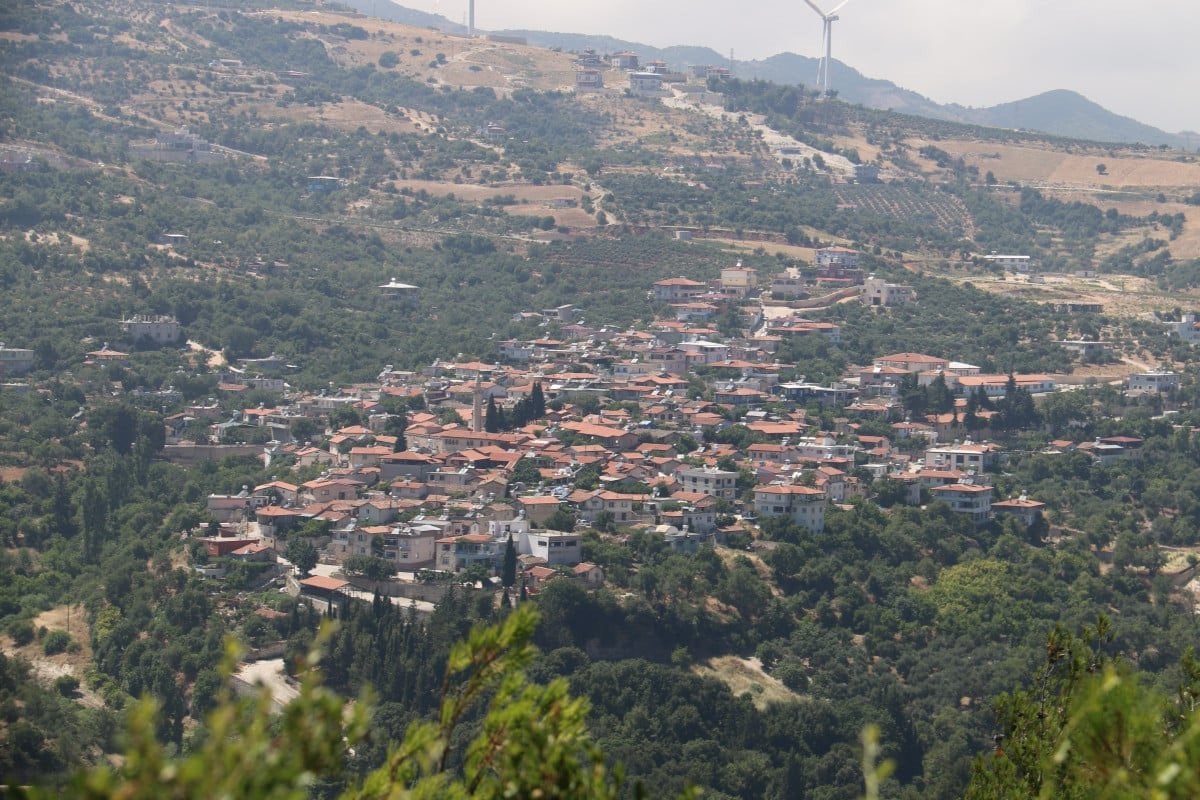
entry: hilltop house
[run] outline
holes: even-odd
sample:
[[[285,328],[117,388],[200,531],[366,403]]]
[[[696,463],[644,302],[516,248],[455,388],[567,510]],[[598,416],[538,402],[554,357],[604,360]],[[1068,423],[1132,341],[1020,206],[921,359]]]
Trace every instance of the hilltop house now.
[[[636,70],[639,66],[639,56],[635,53],[628,51],[614,53],[610,58],[610,62],[613,68],[624,70]]]
[[[592,92],[601,91],[604,87],[603,75],[599,69],[586,68],[575,72],[574,85],[576,92]]]

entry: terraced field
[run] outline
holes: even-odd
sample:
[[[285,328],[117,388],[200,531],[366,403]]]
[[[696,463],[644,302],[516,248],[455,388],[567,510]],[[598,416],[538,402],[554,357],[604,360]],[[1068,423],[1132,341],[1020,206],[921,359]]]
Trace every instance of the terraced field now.
[[[849,184],[834,186],[840,206],[852,206],[857,210],[929,226],[954,235],[969,237],[973,234],[973,223],[970,213],[958,197],[931,189],[917,191],[906,186],[882,184]]]

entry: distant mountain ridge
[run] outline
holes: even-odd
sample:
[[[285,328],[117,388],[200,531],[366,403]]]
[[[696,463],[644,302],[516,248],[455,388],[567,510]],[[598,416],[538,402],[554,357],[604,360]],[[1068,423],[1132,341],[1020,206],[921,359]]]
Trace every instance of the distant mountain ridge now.
[[[830,81],[842,100],[867,107],[986,127],[1027,129],[1064,137],[1110,143],[1135,143],[1190,148],[1200,135],[1168,132],[1108,110],[1076,92],[1062,89],[988,107],[975,108],[954,104],[942,104],[886,80],[867,77],[848,65],[835,60]],[[702,64],[731,65],[729,58],[708,47],[676,46],[661,48],[602,35],[524,30],[502,30],[494,33],[523,37],[532,45],[578,52],[589,47],[604,54],[629,49],[645,59],[659,59],[679,67]],[[783,84],[814,85],[819,59],[786,52],[762,60],[732,61],[733,72],[739,77],[765,80]],[[359,11],[401,23],[433,27],[452,33],[465,33],[465,27],[444,17],[377,0],[341,0]]]

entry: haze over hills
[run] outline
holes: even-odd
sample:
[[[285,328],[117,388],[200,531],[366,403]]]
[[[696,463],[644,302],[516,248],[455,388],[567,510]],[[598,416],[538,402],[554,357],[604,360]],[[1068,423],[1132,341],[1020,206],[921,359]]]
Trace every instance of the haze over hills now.
[[[976,108],[953,104],[942,104],[883,79],[872,78],[835,59],[831,80],[841,99],[851,103],[943,120],[993,127],[1028,129],[1065,137],[1104,142],[1161,145],[1190,149],[1200,144],[1200,133],[1171,133],[1108,110],[1076,92],[1062,89],[988,107]],[[495,33],[525,37],[531,45],[574,51],[591,48],[603,53],[629,49],[648,59],[660,59],[677,66],[696,64],[729,65],[730,57],[707,47],[681,45],[661,48],[604,35],[523,30],[503,30]],[[814,84],[819,59],[786,52],[762,60],[732,61],[734,73],[743,78],[755,78],[785,84]],[[435,27],[446,32],[463,33],[466,27],[444,17],[374,0],[345,0],[346,4],[365,13],[408,24]]]

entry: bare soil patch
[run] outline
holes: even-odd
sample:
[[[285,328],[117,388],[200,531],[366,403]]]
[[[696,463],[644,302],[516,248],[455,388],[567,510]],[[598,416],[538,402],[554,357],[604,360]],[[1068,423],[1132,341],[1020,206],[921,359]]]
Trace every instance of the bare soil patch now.
[[[210,368],[217,368],[225,365],[226,361],[223,355],[220,351],[214,350],[206,347],[197,342],[189,340],[187,345],[191,351],[198,353],[206,354],[207,364]]]
[[[1105,315],[1129,318],[1141,316],[1149,312],[1173,308],[1186,298],[1200,297],[1196,292],[1166,292],[1159,290],[1154,282],[1141,277],[1113,274],[1093,279],[1064,275],[1044,275],[1045,283],[1031,283],[1023,276],[1008,275],[1003,281],[972,276],[944,276],[960,282],[969,282],[978,289],[997,294],[1042,303],[1069,301],[1103,303]]]
[[[83,705],[95,708],[103,707],[103,700],[88,689],[83,683],[86,672],[91,662],[90,632],[82,605],[71,605],[68,624],[68,607],[63,605],[42,613],[32,621],[35,632],[44,627],[48,631],[66,631],[79,646],[76,652],[65,652],[49,656],[45,654],[42,641],[36,640],[27,646],[19,647],[6,635],[0,636],[0,647],[6,655],[19,657],[30,663],[34,676],[43,686],[51,687],[56,679],[65,675],[72,675],[81,682],[76,699]]]
[[[526,202],[543,206],[558,198],[570,198],[579,202],[585,194],[581,188],[568,184],[533,185],[529,184],[505,183],[487,185],[411,179],[392,181],[393,185],[398,189],[409,189],[415,192],[425,191],[430,194],[442,196],[453,194],[460,200],[480,202],[487,199],[512,195],[520,205]],[[508,206],[509,210],[515,206]]]
[[[318,122],[340,130],[356,130],[361,126],[374,135],[381,132],[403,134],[420,132],[420,128],[409,116],[391,114],[376,106],[353,99],[349,98],[342,101],[322,104],[314,108],[306,105],[295,104],[284,107],[265,102],[247,103],[244,107],[256,110],[260,119],[268,121],[305,122]]]
[[[484,38],[475,39],[353,14],[342,14],[325,11],[296,11],[273,10],[258,13],[292,21],[325,25],[350,24],[366,30],[370,36],[366,39],[322,39],[330,56],[345,66],[378,65],[379,59],[386,52],[395,53],[398,62],[392,69],[421,80],[433,79],[436,83],[457,87],[487,86],[502,91],[521,86],[539,89],[555,89],[572,86],[574,71],[570,55],[533,47],[492,42]],[[438,53],[445,59],[438,66],[429,66],[437,61]]]
[[[725,683],[735,695],[749,694],[755,706],[761,710],[771,703],[796,701],[802,698],[777,679],[764,672],[762,662],[756,658],[746,659],[731,655],[714,658],[693,666],[692,671],[697,675],[717,678]]]
[[[26,467],[0,467],[0,481],[13,483],[21,480],[29,469]]]
[[[978,168],[982,174],[991,171],[1000,182],[1011,180],[1065,185],[1095,189],[1149,189],[1172,187],[1193,187],[1200,184],[1200,163],[1187,163],[1126,150],[1083,150],[1071,152],[1031,144],[1015,145],[969,140],[928,142],[919,139],[909,142],[915,149],[932,144]],[[1099,164],[1104,164],[1106,174],[1101,175],[1096,169]]]
[[[299,695],[299,690],[285,675],[283,658],[263,660],[246,664],[239,668],[234,677],[243,681],[250,686],[263,686],[267,688],[274,702],[279,705],[284,705]]]

